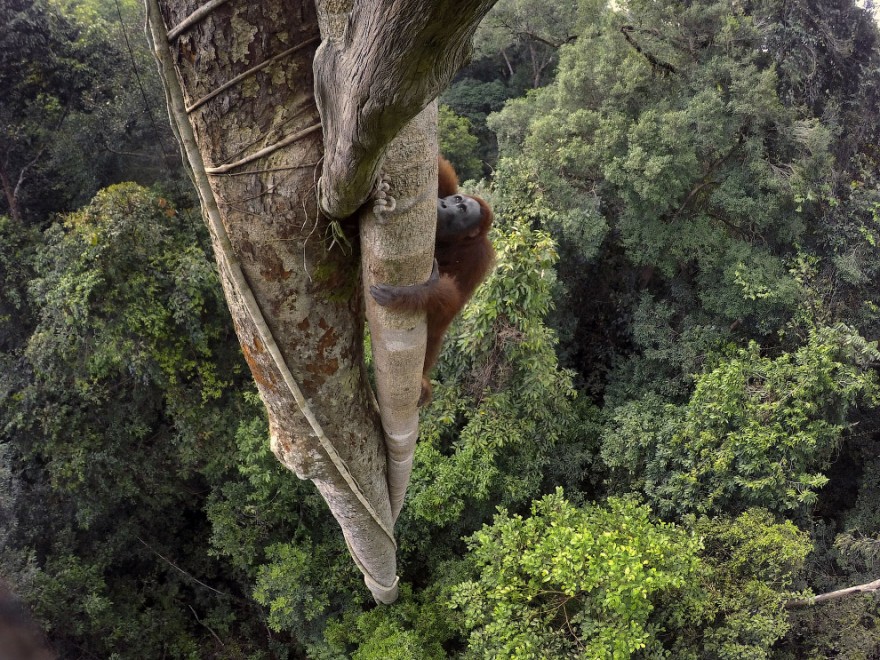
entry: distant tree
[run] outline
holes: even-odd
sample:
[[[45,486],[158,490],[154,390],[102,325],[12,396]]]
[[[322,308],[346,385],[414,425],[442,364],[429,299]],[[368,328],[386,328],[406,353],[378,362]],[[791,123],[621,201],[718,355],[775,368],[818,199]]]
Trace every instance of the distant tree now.
[[[77,112],[89,111],[111,94],[104,78],[110,71],[109,47],[106,42],[89,43],[80,39],[83,27],[61,12],[57,5],[50,5],[44,0],[13,0],[0,6],[0,19],[5,27],[0,40],[0,86],[4,91],[4,101],[0,110],[0,177],[4,195],[3,202],[10,216],[19,223],[25,219],[24,201],[28,194],[36,196],[36,192],[27,188],[36,180],[39,169],[55,151],[54,141],[58,138],[66,122]]]
[[[534,504],[529,518],[499,513],[492,524],[472,536],[469,542],[479,579],[456,586],[452,603],[463,609],[467,627],[473,630],[468,641],[470,657],[547,658],[628,658],[641,650],[656,651],[657,643],[649,622],[654,600],[664,592],[684,588],[695,574],[698,540],[679,528],[650,522],[647,509],[626,501],[612,501],[609,506],[579,509],[569,504],[559,491]]]
[[[28,287],[36,324],[21,355],[7,352],[0,395],[0,452],[9,474],[0,474],[0,515],[4,521],[0,547],[0,572],[28,603],[63,657],[84,653],[105,657],[179,656],[209,647],[217,641],[199,619],[227,638],[236,628],[245,647],[253,642],[245,631],[253,624],[240,600],[225,594],[238,591],[232,572],[222,571],[208,555],[209,526],[202,509],[212,479],[225,482],[237,473],[227,462],[239,416],[255,414],[242,405],[240,391],[247,369],[228,337],[231,331],[215,270],[205,250],[206,233],[197,215],[179,213],[169,200],[129,183],[102,191],[91,204],[48,230],[34,260],[35,275]]]
[[[190,195],[191,186],[185,175],[179,149],[168,121],[161,80],[148,44],[143,38],[144,8],[141,0],[67,0],[60,4],[66,15],[85,27],[78,38],[78,43],[107,51],[104,57],[115,65],[102,73],[99,84],[113,91],[102,102],[72,115],[56,139],[53,166],[71,179],[69,195],[76,207],[86,204],[100,188],[130,180],[146,186],[157,184],[170,191],[184,190]]]
[[[453,165],[461,181],[479,178],[482,172],[481,164],[477,155],[479,140],[471,131],[471,123],[467,118],[458,116],[449,106],[441,105],[439,109],[438,128],[440,151]]]
[[[548,76],[557,61],[557,51],[563,45],[577,39],[579,3],[575,0],[558,0],[536,4],[527,0],[500,0],[489,13],[476,34],[475,45],[479,55],[500,54],[505,64],[508,77],[512,79],[517,75],[513,59],[524,59],[528,74],[528,81],[531,88],[538,88],[547,82]]]
[[[11,217],[44,226],[52,212],[67,212],[87,203],[99,189],[123,181],[135,180],[145,185],[160,182],[167,188],[177,188],[182,175],[179,153],[164,115],[161,85],[148,48],[142,37],[143,9],[137,0],[68,0],[61,2],[30,0],[5,3],[0,14],[6,28],[0,39],[0,81],[4,88],[4,103],[0,111],[0,181],[4,190],[0,205]]]
[[[763,357],[756,343],[720,359],[715,367],[696,377],[695,391],[687,405],[678,408],[651,395],[616,408],[601,453],[620,481],[614,488],[642,492],[663,516],[678,518],[687,513],[734,513],[753,506],[784,512],[816,504],[817,492],[829,481],[824,474],[838,451],[852,410],[862,403],[870,405],[880,402],[878,382],[869,365],[880,359],[877,347],[844,326],[816,328],[802,348],[775,358]]]
[[[475,36],[475,58],[460,73],[452,85],[442,94],[442,102],[471,122],[471,129],[480,141],[475,154],[483,163],[483,176],[491,176],[496,168],[498,149],[494,132],[487,127],[486,119],[489,114],[501,110],[505,101],[521,96],[528,90],[547,84],[554,74],[560,46],[573,40],[579,32],[579,13],[597,13],[598,8],[589,3],[579,8],[578,3],[572,0],[539,4],[506,0],[496,4],[479,27]]]
[[[869,322],[868,288],[878,258],[877,233],[873,225],[875,155],[871,147],[878,122],[855,120],[855,107],[873,118],[876,92],[876,26],[849,3],[830,2],[827,28],[837,35],[834,53],[861,82],[858,87],[827,70],[836,101],[810,107],[807,60],[823,29],[800,11],[801,3],[752,4],[636,2],[604,10],[598,20],[584,22],[581,38],[561,48],[560,72],[552,85],[526,98],[513,101],[490,120],[505,154],[520,158],[511,171],[538,190],[545,206],[554,210],[550,226],[560,238],[560,278],[571,293],[558,314],[582,375],[615,371],[597,382],[596,395],[624,399],[647,387],[672,396],[686,396],[706,351],[744,335],[764,345],[778,340],[777,331],[797,315],[802,300],[810,295],[791,275],[798,248],[821,265],[815,282],[826,304],[840,300],[836,282],[845,282],[848,303],[828,311]],[[779,64],[774,55],[790,47],[802,64]],[[857,131],[841,131],[842,122],[859,125]],[[802,20],[795,29],[786,17]],[[842,48],[851,35],[854,48]]]
[[[489,176],[497,163],[497,142],[493,133],[486,125],[486,118],[492,112],[500,110],[508,98],[518,95],[519,90],[509,86],[500,80],[494,79],[485,82],[469,75],[471,69],[466,69],[461,76],[441,97],[442,104],[470,123],[470,129],[477,138],[478,144],[471,155],[482,162],[482,176]]]
[[[777,524],[764,510],[751,510],[734,519],[699,520],[689,529],[651,521],[650,510],[630,500],[611,499],[607,504],[574,507],[558,492],[533,503],[530,518],[503,512],[469,539],[470,558],[477,577],[453,587],[451,603],[463,611],[470,636],[466,657],[502,656],[512,658],[664,658],[733,660],[745,657],[767,658],[774,643],[785,634],[788,624],[781,605],[793,594],[792,585],[810,548],[806,535],[790,523]]]

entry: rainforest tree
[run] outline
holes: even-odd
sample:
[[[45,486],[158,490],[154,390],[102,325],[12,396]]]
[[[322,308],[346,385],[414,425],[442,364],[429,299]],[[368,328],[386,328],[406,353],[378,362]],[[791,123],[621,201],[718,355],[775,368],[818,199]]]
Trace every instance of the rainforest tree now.
[[[240,341],[269,413],[273,452],[300,477],[312,479],[330,506],[370,590],[381,603],[397,598],[394,525],[408,480],[418,428],[418,374],[424,350],[424,325],[414,318],[379,311],[368,297],[381,423],[362,366],[363,303],[357,262],[346,249],[330,250],[328,217],[343,220],[353,215],[375,192],[386,153],[383,186],[391,176],[395,201],[385,209],[397,222],[379,222],[376,213],[361,218],[364,282],[418,283],[430,275],[435,207],[436,107],[430,104],[462,62],[478,20],[492,4],[490,0],[450,3],[407,2],[392,6],[379,3],[229,3],[147,2],[151,37],[163,76],[174,126],[183,147],[211,230],[226,292]],[[415,121],[396,147],[392,141],[410,120]]]

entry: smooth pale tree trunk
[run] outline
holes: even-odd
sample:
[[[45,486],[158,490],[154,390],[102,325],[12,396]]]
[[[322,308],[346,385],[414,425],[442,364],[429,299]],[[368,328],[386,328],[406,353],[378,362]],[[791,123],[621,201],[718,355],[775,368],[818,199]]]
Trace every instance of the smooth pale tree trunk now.
[[[437,175],[437,103],[433,102],[404,128],[391,144],[383,168],[395,200],[395,211],[378,213],[368,210],[361,213],[362,274],[366,289],[373,283],[413,284],[425,281],[431,275],[436,224]],[[393,312],[376,304],[370,295],[365,295],[367,319],[369,323],[377,394],[387,451],[387,478],[392,516],[395,521],[402,507],[411,472],[418,433],[418,403],[427,335],[424,314]]]
[[[431,102],[460,64],[476,22],[493,2],[358,2],[353,10],[345,1],[314,5],[312,1],[146,0],[151,39],[165,85],[170,114],[199,195],[238,338],[268,412],[272,451],[287,468],[315,483],[339,523],[351,553],[376,601],[389,604],[398,597],[393,523],[403,501],[417,430],[416,404],[424,349],[424,324],[422,319],[390,314],[364,301],[357,250],[346,249],[333,239],[335,227],[318,208],[318,190],[335,204],[322,205],[337,217],[353,214],[372,194],[383,166],[393,203],[376,214],[368,203],[361,212],[364,281],[403,284],[423,281],[430,272],[436,209],[436,108]],[[370,315],[379,393],[392,460],[387,466],[386,436],[362,362],[364,307]],[[468,27],[459,30],[429,23],[454,16]],[[321,39],[318,15],[327,40],[319,62],[314,62]],[[324,127],[316,101],[316,86],[323,103]],[[427,48],[413,40],[432,38]],[[394,505],[389,494],[389,479],[394,486]],[[354,243],[353,220],[347,224]]]

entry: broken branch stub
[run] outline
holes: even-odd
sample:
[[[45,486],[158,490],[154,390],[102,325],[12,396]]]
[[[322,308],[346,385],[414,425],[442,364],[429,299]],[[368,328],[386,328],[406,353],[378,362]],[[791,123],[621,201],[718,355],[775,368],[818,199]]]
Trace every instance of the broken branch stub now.
[[[479,22],[496,0],[464,0],[460,2],[424,0],[403,0],[392,3],[370,0],[350,4],[336,0],[319,0],[317,4],[323,41],[314,58],[315,96],[323,126],[325,151],[319,190],[319,201],[322,211],[334,219],[351,216],[369,197],[375,185],[387,147],[403,126],[414,117],[447,86],[456,72],[470,56],[472,36]]]

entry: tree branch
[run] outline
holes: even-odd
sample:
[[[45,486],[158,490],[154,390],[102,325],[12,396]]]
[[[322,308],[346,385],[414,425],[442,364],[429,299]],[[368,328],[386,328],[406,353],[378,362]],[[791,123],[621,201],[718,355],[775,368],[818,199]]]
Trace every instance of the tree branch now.
[[[662,69],[668,73],[677,74],[677,70],[673,65],[658,59],[650,53],[644,51],[640,45],[635,40],[630,33],[638,31],[635,27],[630,25],[622,25],[620,31],[626,40],[638,53],[642,55],[656,68]]]
[[[500,52],[506,64],[508,69],[509,77],[512,80],[515,74],[515,72],[507,55],[505,48],[502,48]]]
[[[34,158],[24,165],[19,172],[18,178],[12,194],[17,206],[21,188],[27,178],[27,171],[31,168],[35,166],[37,162],[41,159],[47,147],[44,144],[38,151]]]
[[[496,0],[461,0],[457,2],[429,2],[425,0],[402,0],[393,3],[365,0],[355,3],[350,12],[336,10],[339,4],[326,0],[317,2],[323,42],[314,56],[315,95],[324,130],[325,155],[319,190],[320,207],[329,217],[342,218],[352,215],[368,198],[375,185],[388,146],[404,125],[414,117],[445,88],[470,54],[472,37],[478,23]]]
[[[239,44],[257,63],[271,58],[271,42],[253,37],[261,30],[279,30],[279,19],[289,31],[284,45],[312,40],[318,33],[311,0],[305,0],[284,12],[256,3],[241,6],[236,14],[215,14],[212,29],[187,31],[169,47],[160,1],[172,19],[187,8],[177,0],[147,0],[149,34],[165,87],[173,127],[184,151],[211,235],[225,293],[242,348],[268,412],[271,449],[278,459],[301,478],[312,480],[339,523],[350,552],[375,600],[391,604],[398,596],[394,535],[384,471],[385,455],[378,418],[368,404],[361,359],[362,335],[357,316],[360,300],[356,295],[340,295],[338,290],[354,280],[349,259],[328,252],[319,241],[308,242],[322,219],[303,202],[313,194],[309,173],[274,178],[272,172],[313,162],[321,142],[317,129],[283,149],[264,154],[266,176],[212,176],[206,169],[211,162],[226,162],[244,127],[259,126],[266,135],[279,107],[292,107],[314,87],[308,70],[314,53],[307,47],[291,53],[287,73],[294,77],[286,86],[273,85],[271,75],[250,78],[260,91],[243,104],[232,86],[211,102],[224,111],[186,114],[185,98],[199,98],[231,77],[235,68],[230,58],[191,58],[180,55],[216,45],[216,39]],[[252,186],[279,192],[251,201],[245,214],[229,201],[244,198]],[[318,126],[316,110],[298,116],[291,133],[301,136],[309,126]],[[231,19],[238,17],[256,28],[253,33],[236,28]],[[326,270],[320,281],[308,272],[311,264]],[[242,62],[246,70],[255,62]]]
[[[528,29],[519,27],[505,20],[496,18],[495,20],[497,25],[505,29],[511,36],[529,41],[536,41],[545,45],[557,51],[563,45],[577,40],[578,35],[569,35],[557,42],[542,36]]]
[[[227,597],[231,597],[230,594],[225,593],[214,588],[206,584],[185,570],[181,568],[176,564],[153,548],[152,546],[139,536],[135,537],[150,551],[165,562],[170,566],[188,578],[205,588],[210,590],[221,596]]]
[[[577,35],[568,36],[557,43],[550,40],[530,31],[521,30],[515,33],[518,37],[526,38],[528,40],[535,41],[543,44],[555,50],[557,50],[563,45],[577,40]]]
[[[732,156],[744,141],[745,137],[745,126],[739,133],[737,140],[731,148],[723,155],[710,164],[700,181],[689,193],[683,202],[673,216],[670,222],[675,221],[688,205],[693,198],[701,190],[708,185],[716,184],[721,182],[711,180],[711,175]]]
[[[785,609],[796,609],[810,606],[831,600],[835,600],[847,597],[851,595],[865,593],[874,593],[880,590],[880,578],[871,582],[806,598],[791,600],[785,603]]]

